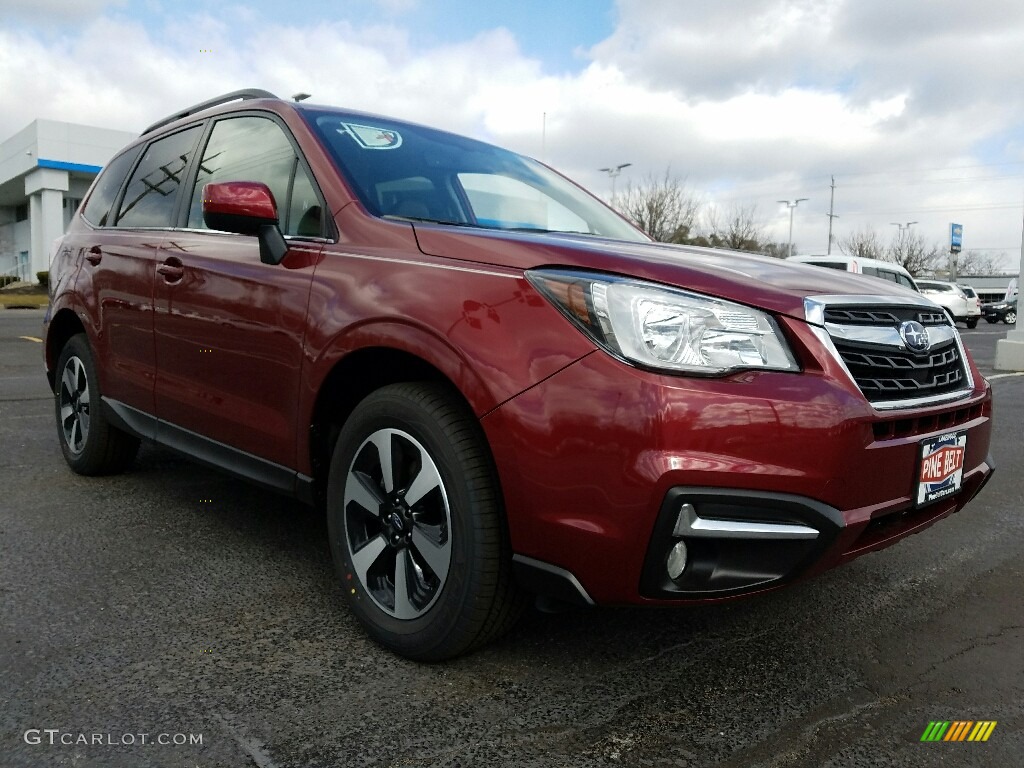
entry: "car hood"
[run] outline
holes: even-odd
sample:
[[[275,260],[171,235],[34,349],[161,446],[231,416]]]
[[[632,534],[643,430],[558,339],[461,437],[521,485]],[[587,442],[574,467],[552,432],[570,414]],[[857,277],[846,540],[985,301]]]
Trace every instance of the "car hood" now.
[[[836,295],[891,295],[930,304],[916,292],[885,280],[743,252],[650,242],[632,242],[558,233],[525,233],[456,228],[417,223],[414,227],[420,249],[427,254],[525,270],[545,266],[582,268],[654,281],[804,319],[804,298],[811,296]]]

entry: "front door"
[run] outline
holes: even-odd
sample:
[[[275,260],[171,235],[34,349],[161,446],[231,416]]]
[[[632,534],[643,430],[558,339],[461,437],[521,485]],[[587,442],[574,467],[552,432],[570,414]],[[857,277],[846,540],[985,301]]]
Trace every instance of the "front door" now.
[[[322,248],[322,201],[294,144],[280,123],[266,116],[250,114],[220,118],[214,123],[200,162],[183,226],[166,239],[161,248],[155,292],[156,406],[161,440],[173,445],[184,441],[191,453],[213,452],[215,463],[240,462],[238,469],[249,475],[253,466],[271,472],[296,466],[297,411],[307,306],[314,267]],[[291,248],[280,265],[261,263],[257,238],[208,230],[202,216],[202,189],[208,182],[251,181],[266,183],[274,195],[282,228]],[[248,461],[245,454],[279,466],[271,467]]]

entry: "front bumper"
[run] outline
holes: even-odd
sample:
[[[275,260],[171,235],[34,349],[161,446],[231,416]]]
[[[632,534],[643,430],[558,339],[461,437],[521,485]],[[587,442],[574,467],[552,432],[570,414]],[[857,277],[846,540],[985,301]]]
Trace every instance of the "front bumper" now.
[[[720,379],[681,378],[639,371],[596,351],[499,407],[481,419],[496,461],[506,502],[512,547],[519,558],[572,576],[589,600],[602,604],[704,601],[764,590],[824,570],[912,534],[959,509],[979,490],[993,470],[988,455],[991,425],[991,390],[978,374],[970,396],[943,405],[881,413],[873,408],[830,355],[802,355],[802,373],[747,372]],[[806,524],[820,533],[810,542],[695,539],[693,556],[700,565],[693,581],[668,586],[660,576],[678,510],[668,511],[679,490],[716,495],[751,518]],[[967,432],[963,487],[956,496],[915,510],[913,495],[921,439],[954,430]],[[816,342],[803,334],[805,352]]]

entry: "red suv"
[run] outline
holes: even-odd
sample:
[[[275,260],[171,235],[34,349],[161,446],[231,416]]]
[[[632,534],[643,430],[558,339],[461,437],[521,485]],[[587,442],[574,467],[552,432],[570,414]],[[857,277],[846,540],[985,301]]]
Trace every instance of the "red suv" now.
[[[764,592],[892,543],[962,508],[990,478],[991,393],[946,316],[912,290],[756,255],[655,243],[578,186],[539,162],[469,139],[394,119],[280,100],[263,91],[241,91],[197,105],[154,124],[106,166],[56,250],[45,349],[62,451],[76,473],[102,474],[127,468],[143,438],[324,509],[341,584],[354,612],[378,642],[412,659],[437,660],[475,648],[510,627],[529,594],[575,604],[687,604]]]

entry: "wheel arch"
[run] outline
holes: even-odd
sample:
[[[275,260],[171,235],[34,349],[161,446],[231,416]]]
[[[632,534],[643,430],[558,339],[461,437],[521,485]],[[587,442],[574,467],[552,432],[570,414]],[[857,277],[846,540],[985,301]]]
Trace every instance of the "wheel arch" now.
[[[85,326],[75,312],[69,308],[63,308],[56,313],[50,321],[46,335],[45,348],[45,363],[47,376],[52,392],[55,382],[55,367],[61,351],[71,337],[86,332]]]
[[[497,404],[487,387],[458,354],[444,343],[425,333],[409,333],[410,328],[404,327],[400,338],[381,338],[379,327],[374,334],[374,341],[336,356],[315,391],[308,421],[309,427],[304,445],[300,445],[300,465],[309,466],[314,483],[314,501],[323,499],[331,457],[340,429],[360,401],[381,387],[402,382],[429,381],[443,384],[462,400],[473,414],[479,417]]]

